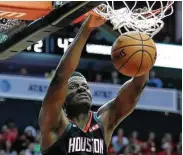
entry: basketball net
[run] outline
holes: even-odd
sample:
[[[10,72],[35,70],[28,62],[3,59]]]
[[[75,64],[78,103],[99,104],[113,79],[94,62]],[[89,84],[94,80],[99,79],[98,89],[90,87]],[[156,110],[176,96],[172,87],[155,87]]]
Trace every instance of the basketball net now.
[[[113,30],[118,30],[120,34],[130,31],[144,32],[145,33],[152,37],[156,34],[163,28],[164,24],[163,19],[168,16],[170,16],[173,12],[173,8],[172,4],[175,2],[170,1],[164,2],[166,1],[154,1],[150,6],[150,2],[146,1],[143,1],[147,4],[142,8],[138,8],[136,3],[143,3],[141,2],[135,1],[133,6],[130,8],[127,2],[123,1],[121,1],[122,5],[124,5],[124,7],[120,9],[115,9],[116,5],[116,1],[109,2],[107,1],[103,4],[92,10],[106,20],[110,21],[113,26]],[[4,42],[14,31],[13,30],[17,31],[17,28],[23,25],[27,25],[27,21],[26,23],[25,20],[20,19],[16,19],[4,18],[0,16],[0,43]],[[58,7],[59,7],[68,2],[69,1],[56,1],[52,4],[54,9]],[[84,18],[80,17],[82,18],[78,20],[84,19]],[[3,2],[1,3],[5,3],[7,2]]]
[[[143,32],[147,34],[151,37],[155,35],[163,28],[164,24],[163,19],[168,16],[170,16],[173,12],[173,6],[172,6],[174,2],[170,1],[165,2],[161,1],[154,1],[150,6],[150,2],[146,1],[145,0],[146,4],[147,5],[142,8],[137,8],[137,3],[141,3],[142,2],[135,1],[133,6],[130,8],[126,1],[121,1],[125,7],[124,7],[120,9],[115,9],[115,1],[113,1],[109,4],[108,0],[107,2],[92,10],[98,14],[105,19],[110,21],[113,26],[113,30],[118,30],[121,35],[123,33],[122,28],[126,31],[132,31]]]

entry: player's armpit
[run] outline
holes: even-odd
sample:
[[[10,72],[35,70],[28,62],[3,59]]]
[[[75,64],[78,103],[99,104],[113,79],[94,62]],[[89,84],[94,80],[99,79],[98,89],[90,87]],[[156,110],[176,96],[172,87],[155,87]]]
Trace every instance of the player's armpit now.
[[[141,92],[142,92],[148,78],[149,74],[147,73],[148,74],[138,77],[136,77],[130,80],[123,84],[123,85],[119,91],[117,97],[107,103],[98,110],[98,115],[101,121],[102,122],[107,133],[113,132],[113,131],[121,121],[127,117],[134,109],[140,96]]]
[[[42,150],[44,150],[51,146],[55,141],[55,138],[53,138],[53,132],[59,136],[63,133],[69,123],[69,122],[63,110],[62,111],[62,106],[64,103],[67,91],[67,80],[62,79],[60,78],[56,75],[52,81],[49,87],[42,105],[41,112],[40,110],[39,122],[41,133],[42,140],[41,142],[41,146]]]
[[[67,127],[69,123],[69,122],[62,109],[60,110],[60,114],[57,119],[58,121],[57,125],[55,126],[51,126],[52,124],[50,123],[51,117],[49,117],[50,113],[48,111],[48,114],[44,114],[46,113],[46,111],[43,107],[40,112],[40,116],[39,121],[40,125],[41,137],[41,150],[43,150],[43,151],[47,149],[58,140],[58,139],[63,133]],[[51,115],[53,115],[52,113]]]

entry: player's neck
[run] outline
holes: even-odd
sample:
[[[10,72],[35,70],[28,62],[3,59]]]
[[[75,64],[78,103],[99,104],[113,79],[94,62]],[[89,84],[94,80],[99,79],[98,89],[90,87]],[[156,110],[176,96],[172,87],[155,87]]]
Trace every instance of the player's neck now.
[[[85,114],[80,114],[76,117],[72,118],[72,120],[79,128],[83,130],[88,122],[90,117],[90,112],[89,112]]]

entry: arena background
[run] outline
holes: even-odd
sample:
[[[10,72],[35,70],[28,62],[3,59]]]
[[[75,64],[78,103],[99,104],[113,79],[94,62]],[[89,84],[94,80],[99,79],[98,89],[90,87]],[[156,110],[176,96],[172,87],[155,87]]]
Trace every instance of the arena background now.
[[[174,6],[175,11],[173,15],[164,20],[165,24],[164,28],[153,38],[162,51],[158,51],[161,57],[161,61],[151,69],[150,79],[135,111],[119,125],[114,134],[114,136],[118,133],[118,137],[113,137],[109,151],[109,154],[116,154],[120,153],[129,154],[130,151],[134,154],[160,154],[164,155],[168,152],[171,154],[181,154],[182,150],[182,141],[180,133],[182,132],[182,71],[180,62],[182,58],[178,57],[182,49],[182,1],[176,2]],[[69,26],[65,28],[29,47],[19,54],[11,58],[4,61],[0,61],[0,148],[0,154],[6,154],[10,155],[19,154],[41,154],[39,148],[39,135],[38,116],[42,101],[50,80],[60,59],[80,28],[80,24]],[[89,82],[94,100],[92,110],[96,111],[101,105],[115,96],[118,89],[129,78],[116,72],[111,62],[109,53],[110,47],[116,38],[115,33],[102,27],[95,30],[91,35],[84,49],[77,71],[81,72],[86,77]],[[155,133],[155,139],[148,138],[150,132]],[[120,136],[119,129],[123,129],[124,134]],[[20,140],[23,134],[25,140]],[[115,138],[119,140],[122,142],[115,141]]]

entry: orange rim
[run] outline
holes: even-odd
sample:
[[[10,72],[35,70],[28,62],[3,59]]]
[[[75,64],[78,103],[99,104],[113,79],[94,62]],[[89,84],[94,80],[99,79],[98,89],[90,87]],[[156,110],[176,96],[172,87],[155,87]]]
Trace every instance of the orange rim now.
[[[87,18],[90,14],[96,16],[103,18],[101,16],[97,14],[92,10],[90,11],[76,19],[76,20],[73,21],[73,24],[76,24],[82,21]]]

